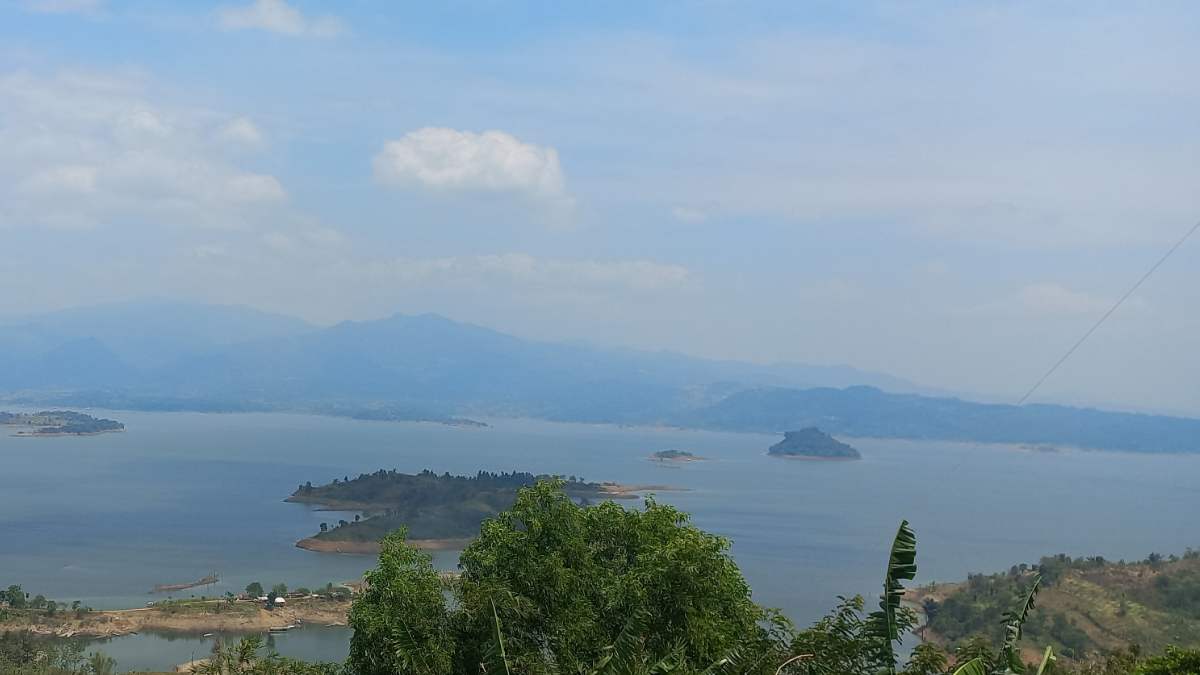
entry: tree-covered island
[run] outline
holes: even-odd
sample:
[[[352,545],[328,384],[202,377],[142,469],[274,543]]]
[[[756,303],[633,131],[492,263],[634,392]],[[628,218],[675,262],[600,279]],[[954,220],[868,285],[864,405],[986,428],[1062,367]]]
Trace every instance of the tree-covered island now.
[[[125,430],[124,424],[115,420],[99,418],[79,412],[63,410],[49,410],[33,413],[13,413],[0,411],[0,425],[23,428],[14,435],[29,436],[78,435],[88,435]]]
[[[669,449],[655,452],[650,456],[650,460],[662,462],[683,462],[700,461],[705,459],[690,452],[676,449]]]
[[[297,543],[299,547],[323,552],[374,553],[385,534],[406,526],[411,540],[426,548],[460,548],[478,535],[481,523],[513,505],[520,488],[531,486],[550,476],[521,472],[494,473],[481,471],[472,477],[426,471],[409,475],[390,469],[352,478],[334,479],[330,484],[315,486],[306,482],[284,501],[316,505],[325,510],[362,512],[351,521],[341,519],[336,523],[322,523],[320,532]],[[611,483],[591,483],[570,475],[562,485],[565,493],[580,504],[616,498],[633,498],[638,488],[627,488]]]
[[[810,427],[795,431],[785,432],[784,439],[769,448],[768,455],[793,458],[840,459],[860,459],[861,455],[856,449],[849,445],[838,441],[828,434],[815,427]]]

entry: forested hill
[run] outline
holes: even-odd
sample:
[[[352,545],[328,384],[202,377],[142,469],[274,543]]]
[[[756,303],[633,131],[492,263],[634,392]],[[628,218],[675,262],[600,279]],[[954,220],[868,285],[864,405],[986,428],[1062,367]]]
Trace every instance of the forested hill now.
[[[477,535],[482,521],[512,506],[518,490],[550,477],[526,472],[493,473],[481,471],[472,476],[440,474],[427,470],[412,475],[392,470],[381,470],[316,486],[307,483],[301,486],[285,501],[312,504],[332,509],[362,511],[367,517],[352,522],[342,521],[332,528],[324,527],[308,541],[333,542],[376,542],[389,532],[407,526],[411,538],[424,540],[466,538]],[[606,485],[584,482],[573,475],[563,483],[563,490],[573,498],[584,502],[601,500],[614,495]]]
[[[1148,652],[1159,651],[1169,644],[1191,648],[1200,647],[1200,553],[1189,551],[1182,556],[1152,555],[1140,562],[1108,561],[1101,557],[1073,558],[1063,555],[1044,557],[1037,564],[1013,566],[1008,572],[990,575],[971,575],[966,582],[928,586],[912,591],[911,598],[924,605],[929,621],[926,637],[955,646],[980,635],[996,646],[1002,639],[1003,617],[1029,589],[1036,573],[1043,579],[1035,610],[1023,628],[1028,643],[1039,645],[1052,644],[1060,654],[1079,656],[1087,653],[1110,652],[1136,645]]]
[[[1137,452],[1200,453],[1200,419],[1126,413],[1052,405],[1008,405],[975,403],[958,399],[889,393],[870,387],[851,387],[844,389],[825,388],[805,389],[763,388],[737,392],[716,403],[693,412],[678,420],[683,425],[741,431],[778,432],[816,425],[832,435],[1012,443],[1034,443]]]

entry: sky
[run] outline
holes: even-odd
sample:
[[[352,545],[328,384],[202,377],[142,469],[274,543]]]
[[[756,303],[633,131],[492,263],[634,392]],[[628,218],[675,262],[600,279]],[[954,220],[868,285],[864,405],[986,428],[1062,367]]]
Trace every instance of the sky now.
[[[1200,6],[1194,3],[654,2],[393,2],[0,0],[0,315],[147,298],[241,304],[324,323],[429,311],[528,337],[676,351],[705,357],[854,365],[945,389],[1013,402],[1200,217]],[[1034,398],[1200,415],[1200,242],[1200,237],[1182,247],[1041,389]]]

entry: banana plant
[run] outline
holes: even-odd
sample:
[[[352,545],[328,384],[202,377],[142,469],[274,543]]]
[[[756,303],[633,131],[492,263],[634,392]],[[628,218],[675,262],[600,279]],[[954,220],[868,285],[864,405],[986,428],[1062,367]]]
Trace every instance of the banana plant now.
[[[1024,624],[1030,613],[1035,607],[1036,597],[1040,587],[1041,579],[1040,575],[1035,577],[1032,585],[1017,608],[1005,613],[1005,637],[1002,649],[1002,669],[997,671],[999,675],[1024,675],[1025,667],[1020,658],[1018,643],[1022,636]],[[1043,667],[1047,664],[1043,661]]]
[[[884,590],[880,600],[880,609],[869,615],[866,628],[867,634],[877,641],[879,653],[878,659],[882,668],[881,672],[890,675],[896,675],[896,661],[895,644],[911,625],[911,620],[904,615],[901,602],[905,589],[901,581],[914,580],[916,573],[916,537],[907,520],[902,520],[892,544],[884,581]]]

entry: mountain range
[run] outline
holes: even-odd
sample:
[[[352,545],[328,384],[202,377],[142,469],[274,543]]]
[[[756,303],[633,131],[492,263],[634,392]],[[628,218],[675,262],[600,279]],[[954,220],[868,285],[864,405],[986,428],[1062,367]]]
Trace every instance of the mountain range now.
[[[670,424],[691,427],[778,432],[810,426],[845,435],[1058,444],[1133,451],[1200,452],[1200,420],[1047,405],[1011,406],[966,402],[893,376],[841,366],[769,365],[701,359],[678,354],[529,340],[435,315],[403,316],[319,327],[294,318],[238,307],[166,302],[143,302],[82,308],[0,321],[0,396],[12,402],[152,410],[297,410],[386,419],[446,419],[462,416],[525,416],[552,420],[636,424]]]

